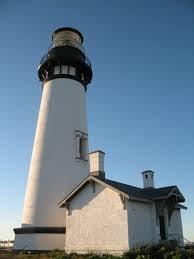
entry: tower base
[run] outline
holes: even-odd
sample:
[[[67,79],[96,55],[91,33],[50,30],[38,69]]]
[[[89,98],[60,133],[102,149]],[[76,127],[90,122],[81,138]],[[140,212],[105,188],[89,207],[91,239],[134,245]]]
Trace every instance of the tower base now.
[[[62,228],[56,227],[32,227],[28,228],[20,228],[14,229],[15,233],[15,238],[13,250],[15,251],[19,251],[24,250],[33,252],[40,251],[49,251],[55,249],[57,249],[64,250],[65,244],[65,229],[63,226]]]

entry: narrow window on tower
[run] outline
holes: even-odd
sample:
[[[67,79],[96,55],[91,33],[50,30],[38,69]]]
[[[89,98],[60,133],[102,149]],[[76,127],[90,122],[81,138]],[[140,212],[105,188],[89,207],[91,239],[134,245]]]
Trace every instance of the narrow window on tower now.
[[[75,133],[76,139],[76,159],[83,160],[83,161],[87,161],[87,134],[84,133],[78,130],[77,129]]]
[[[83,160],[85,156],[84,153],[85,153],[84,146],[84,139],[82,136],[79,140],[79,150],[80,158]]]

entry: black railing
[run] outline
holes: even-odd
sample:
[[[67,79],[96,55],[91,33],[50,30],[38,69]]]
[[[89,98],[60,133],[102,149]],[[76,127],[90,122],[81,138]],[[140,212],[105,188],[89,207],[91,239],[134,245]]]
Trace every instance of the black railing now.
[[[85,58],[85,63],[89,65],[91,68],[91,63],[88,57],[86,55]]]
[[[44,63],[48,58],[49,57],[49,53],[47,53],[44,55],[43,56],[40,61],[40,65]]]
[[[42,65],[49,57],[49,50],[47,54],[46,52],[45,56],[44,54],[40,61],[40,65]],[[89,67],[91,67],[91,63],[88,57],[86,55],[85,58],[85,62],[88,66],[89,64]]]

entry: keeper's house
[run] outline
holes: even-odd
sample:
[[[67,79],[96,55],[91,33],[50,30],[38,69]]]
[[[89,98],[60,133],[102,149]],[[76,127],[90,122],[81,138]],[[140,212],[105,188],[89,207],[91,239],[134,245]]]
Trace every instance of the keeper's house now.
[[[159,243],[162,240],[172,240],[182,246],[183,244],[183,235],[180,209],[187,209],[179,203],[186,201],[177,186],[171,186],[160,188],[154,188],[154,172],[149,170],[142,173],[144,187],[141,188],[106,179],[104,171],[104,153],[101,151],[97,151],[90,154],[90,175],[65,198],[60,202],[59,206],[66,209],[66,236],[65,249],[67,252],[102,251],[111,252],[118,251],[122,252],[131,248],[144,245],[151,245]]]

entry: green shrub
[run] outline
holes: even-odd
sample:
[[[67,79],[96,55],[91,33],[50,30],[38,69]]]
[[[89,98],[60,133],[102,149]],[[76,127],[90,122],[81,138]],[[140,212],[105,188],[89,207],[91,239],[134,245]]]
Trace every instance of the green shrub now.
[[[142,258],[147,259],[186,259],[185,255],[177,248],[176,250],[172,247],[168,245],[164,244],[159,244],[161,245],[151,246],[147,246],[139,247],[135,249],[130,250],[127,252],[123,254],[123,258],[126,259],[138,259]]]
[[[123,258],[126,259],[136,259],[137,255],[137,254],[134,250],[130,250],[128,251],[123,254]]]
[[[25,251],[23,251],[18,254],[11,252],[0,251],[0,259],[7,259],[11,258],[18,259],[47,259],[51,258],[56,259],[194,259],[194,249],[192,248],[188,248],[188,246],[185,250],[181,250],[178,248],[175,249],[169,246],[162,244],[164,245],[152,246],[145,246],[130,250],[124,253],[121,257],[119,256],[107,254],[103,254],[99,255],[91,252],[87,254],[80,254],[74,253],[68,254],[64,252],[66,251],[56,249],[48,253],[40,254],[31,254]]]
[[[91,253],[87,254],[83,255],[82,254],[83,258],[92,259],[100,259],[101,258],[100,255],[94,254],[95,253]],[[109,257],[104,257],[107,258]],[[78,258],[77,257],[77,259],[78,259]]]
[[[186,258],[191,259],[193,259],[194,257],[194,249],[189,249],[185,250],[185,252]]]
[[[69,257],[65,254],[65,251],[57,249],[52,250],[48,255],[50,255],[48,256],[54,259],[65,259]]]
[[[121,259],[121,257],[119,256],[107,254],[104,254],[98,258],[103,259]]]

